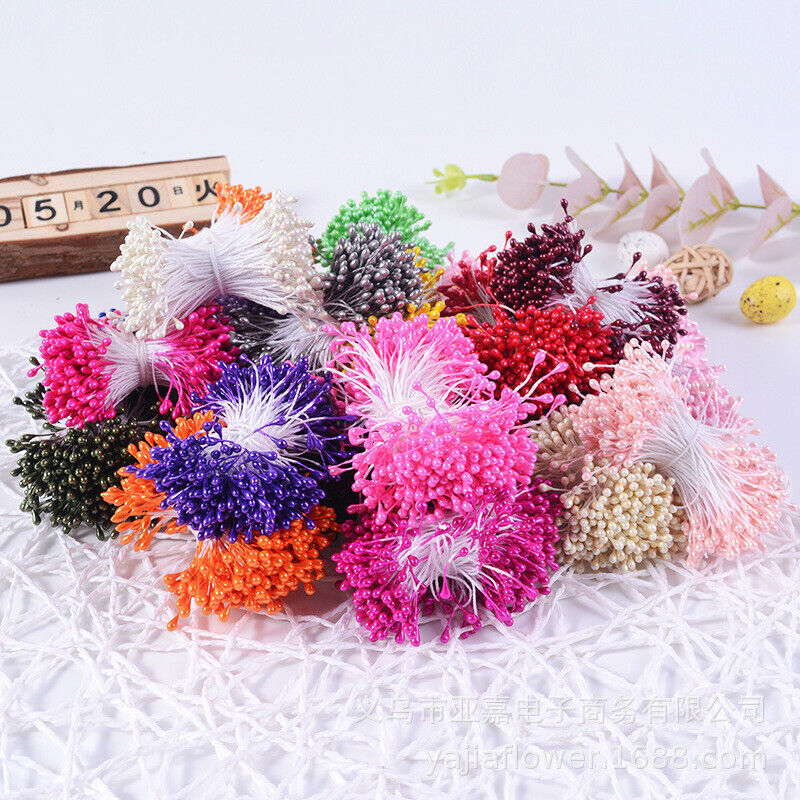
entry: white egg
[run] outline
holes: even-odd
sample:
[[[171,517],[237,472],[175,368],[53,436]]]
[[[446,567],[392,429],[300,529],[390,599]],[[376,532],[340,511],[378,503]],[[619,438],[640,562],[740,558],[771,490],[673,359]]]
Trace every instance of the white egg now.
[[[656,233],[649,231],[632,231],[622,236],[618,242],[617,251],[617,258],[625,271],[630,267],[635,253],[640,252],[642,256],[642,260],[648,266],[654,266],[661,263],[669,257],[669,251],[666,241]]]

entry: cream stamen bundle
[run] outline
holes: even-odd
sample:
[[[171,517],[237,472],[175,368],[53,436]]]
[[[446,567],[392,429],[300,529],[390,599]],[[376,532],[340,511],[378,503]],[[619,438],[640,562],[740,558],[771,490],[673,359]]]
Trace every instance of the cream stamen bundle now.
[[[656,558],[673,558],[684,553],[686,545],[686,523],[684,510],[678,507],[673,489],[675,480],[665,478],[657,472],[652,464],[638,462],[628,467],[596,466],[590,456],[584,468],[582,480],[560,496],[564,507],[561,544],[564,563],[571,564],[580,570],[615,569],[625,571],[636,569],[642,562]]]
[[[158,338],[148,339],[138,338],[124,329],[126,317],[115,311],[96,319],[91,317],[86,304],[78,304],[75,314],[69,313],[56,317],[57,328],[41,331],[41,363],[28,373],[31,377],[41,369],[44,373],[43,383],[46,388],[43,403],[51,423],[64,419],[71,427],[113,418],[119,404],[139,387],[154,386],[161,397],[160,413],[178,416],[191,409],[190,394],[204,389],[221,374],[220,366],[234,359],[228,344],[228,327],[216,318],[217,306],[200,307],[181,321],[181,328]]]
[[[175,238],[140,217],[128,224],[130,231],[111,269],[121,273],[120,287],[128,310],[124,328],[141,336],[163,335],[173,327],[180,327],[181,319],[200,306],[227,295],[245,298],[283,314],[309,300],[318,281],[308,237],[309,223],[300,219],[292,209],[295,199],[277,192],[265,198],[258,213],[253,214],[240,202],[228,203],[224,196],[210,226],[192,235]]]

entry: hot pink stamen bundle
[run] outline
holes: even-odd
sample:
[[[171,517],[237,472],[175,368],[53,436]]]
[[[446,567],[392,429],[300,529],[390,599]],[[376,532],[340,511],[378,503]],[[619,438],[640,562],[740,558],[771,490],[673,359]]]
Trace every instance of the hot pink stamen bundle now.
[[[571,420],[588,454],[613,464],[626,465],[638,461],[650,462],[664,475],[673,478],[688,516],[689,564],[696,564],[702,557],[719,554],[732,559],[738,552],[762,546],[762,536],[782,526],[788,493],[785,478],[778,467],[773,452],[751,439],[756,432],[728,401],[726,396],[710,390],[703,399],[691,394],[698,389],[647,344],[636,346],[626,345],[623,360],[615,367],[613,375],[602,377],[596,387],[597,394],[588,396],[581,405],[572,409]]]
[[[220,364],[232,361],[234,356],[228,345],[228,327],[215,316],[218,310],[216,306],[201,307],[184,319],[180,330],[175,330],[160,338],[142,339],[122,329],[123,315],[115,311],[98,318],[91,317],[87,305],[78,304],[75,312],[56,316],[56,328],[41,331],[41,364],[28,373],[33,377],[41,368],[44,372],[43,384],[46,388],[43,403],[51,423],[62,420],[72,427],[115,417],[117,405],[138,387],[155,386],[161,398],[160,413],[171,411],[175,417],[191,412],[191,392],[204,393],[205,389],[220,376]]]
[[[352,490],[362,492],[365,506],[376,511],[376,520],[381,521],[392,511],[403,519],[419,515],[420,510],[431,508],[435,517],[449,510],[464,512],[470,496],[493,490],[513,491],[516,487],[527,485],[533,473],[537,447],[519,424],[527,415],[529,406],[514,393],[506,391],[499,400],[489,399],[468,407],[437,413],[429,419],[411,411],[404,420],[377,426],[359,438],[360,428],[351,430],[351,442],[363,449],[351,459],[356,472]]]
[[[350,432],[350,441],[362,450],[351,459],[355,474],[353,490],[362,492],[365,506],[374,510],[377,523],[382,525],[391,511],[403,520],[429,512],[438,517],[450,510],[463,511],[468,498],[493,490],[513,491],[519,486],[527,486],[534,470],[536,447],[521,424],[534,407],[517,394],[506,389],[495,399],[495,386],[469,341],[452,318],[438,321],[431,326],[425,317],[406,320],[399,315],[379,320],[374,331],[346,324],[332,346],[346,396],[347,411],[359,419]]]
[[[471,496],[462,512],[439,518],[428,516],[412,524],[393,515],[381,521],[371,511],[344,525],[348,541],[341,552],[333,555],[337,571],[345,575],[341,588],[353,588],[357,619],[369,630],[372,641],[394,636],[397,641],[420,645],[419,617],[440,610],[446,619],[442,640],[449,640],[451,623],[458,616],[465,629],[462,638],[480,629],[484,616],[491,615],[510,626],[514,615],[539,595],[549,593],[549,573],[557,568],[555,545],[558,535],[555,519],[561,506],[555,495],[531,488],[518,495],[492,493],[482,496]]]

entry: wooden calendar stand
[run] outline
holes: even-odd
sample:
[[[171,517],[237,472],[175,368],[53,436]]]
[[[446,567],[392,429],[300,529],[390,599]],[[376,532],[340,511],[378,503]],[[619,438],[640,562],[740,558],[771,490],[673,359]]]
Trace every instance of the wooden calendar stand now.
[[[197,228],[208,225],[216,205],[215,183],[230,181],[228,159],[219,157],[121,167],[74,170],[46,174],[22,176],[0,180],[0,282],[55,275],[66,275],[107,269],[116,257],[127,232],[127,221],[144,214],[154,224],[178,236],[186,221],[191,220]]]

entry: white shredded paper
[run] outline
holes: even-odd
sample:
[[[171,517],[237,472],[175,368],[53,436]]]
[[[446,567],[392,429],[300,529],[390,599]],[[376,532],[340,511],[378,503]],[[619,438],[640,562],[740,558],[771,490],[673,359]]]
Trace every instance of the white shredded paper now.
[[[175,608],[161,578],[189,563],[193,548],[164,536],[142,554],[85,533],[71,538],[45,524],[36,527],[18,508],[21,493],[10,473],[15,460],[3,443],[0,452],[0,790],[3,800],[125,798],[257,798],[306,799],[415,798],[587,798],[742,800],[799,796],[800,547],[795,537],[772,538],[765,552],[695,570],[663,563],[628,575],[556,575],[551,595],[538,600],[509,627],[490,624],[471,638],[439,642],[440,623],[426,623],[420,648],[369,640],[354,619],[348,599],[329,576],[313,598],[295,594],[278,616],[232,614],[227,625],[195,613],[172,634],[165,627]],[[25,376],[29,348],[0,350],[0,413],[2,440],[34,429],[26,414],[10,398],[33,383]]]

